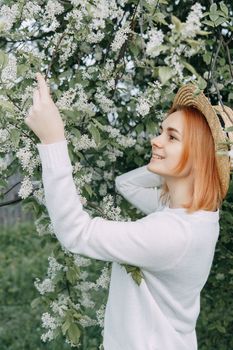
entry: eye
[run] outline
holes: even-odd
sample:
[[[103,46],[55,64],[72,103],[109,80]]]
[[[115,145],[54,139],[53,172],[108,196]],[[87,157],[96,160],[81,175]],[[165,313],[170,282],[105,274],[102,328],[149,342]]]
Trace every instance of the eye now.
[[[175,139],[176,141],[176,138],[171,135],[169,135],[169,136],[171,140]]]

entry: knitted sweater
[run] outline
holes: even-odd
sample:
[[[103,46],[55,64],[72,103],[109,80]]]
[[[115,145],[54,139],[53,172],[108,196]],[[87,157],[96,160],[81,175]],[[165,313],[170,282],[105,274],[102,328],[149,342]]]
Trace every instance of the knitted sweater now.
[[[70,251],[91,258],[113,262],[109,292],[104,321],[104,350],[197,350],[197,344],[195,328],[200,309],[200,292],[207,280],[210,271],[219,234],[219,209],[215,212],[200,210],[188,215],[183,208],[172,209],[167,206],[162,206],[159,200],[161,177],[148,171],[145,166],[128,172],[116,178],[116,188],[128,201],[147,215],[141,219],[134,221],[121,222],[108,220],[99,217],[91,218],[88,212],[84,210],[75,186],[72,175],[72,165],[68,153],[67,140],[51,144],[37,144],[42,166],[42,177],[45,194],[46,206],[56,235],[61,244]],[[144,277],[139,287],[121,264],[124,263],[140,267]]]

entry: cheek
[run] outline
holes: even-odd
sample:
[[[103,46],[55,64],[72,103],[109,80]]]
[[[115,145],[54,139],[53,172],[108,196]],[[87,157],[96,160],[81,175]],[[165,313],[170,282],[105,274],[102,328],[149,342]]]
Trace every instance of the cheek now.
[[[183,150],[182,152],[182,147],[179,146],[181,145],[172,144],[174,145],[171,145],[167,151],[167,156],[168,154],[169,158],[174,160],[175,161],[180,160],[182,156]]]

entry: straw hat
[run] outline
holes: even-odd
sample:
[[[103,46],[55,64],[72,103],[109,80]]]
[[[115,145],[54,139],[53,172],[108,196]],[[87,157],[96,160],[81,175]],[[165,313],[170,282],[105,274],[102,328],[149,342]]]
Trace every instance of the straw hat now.
[[[233,143],[233,132],[227,132],[222,129],[224,129],[233,126],[233,110],[226,106],[212,106],[211,104],[202,91],[199,95],[194,95],[194,93],[198,88],[194,85],[190,83],[185,85],[179,89],[174,99],[173,103],[172,108],[178,106],[176,105],[192,106],[196,108],[202,112],[206,119],[208,123],[211,130],[215,145],[216,156],[217,164],[221,185],[222,199],[224,199],[227,193],[229,187],[230,177],[230,172],[233,168],[231,164],[231,159],[228,153],[231,148],[229,141]]]

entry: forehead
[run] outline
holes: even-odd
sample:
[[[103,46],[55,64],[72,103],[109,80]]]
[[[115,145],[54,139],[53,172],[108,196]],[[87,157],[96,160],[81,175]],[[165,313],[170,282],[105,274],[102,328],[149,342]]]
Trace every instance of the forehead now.
[[[167,118],[163,120],[162,125],[162,126],[166,128],[169,127],[173,127],[182,132],[182,131],[184,127],[184,116],[182,111],[178,111],[171,113]]]

